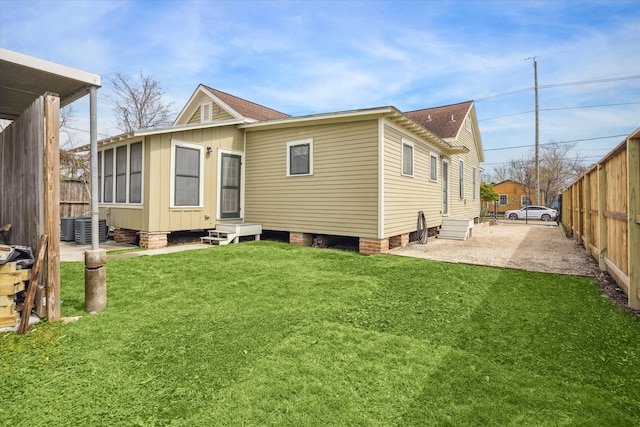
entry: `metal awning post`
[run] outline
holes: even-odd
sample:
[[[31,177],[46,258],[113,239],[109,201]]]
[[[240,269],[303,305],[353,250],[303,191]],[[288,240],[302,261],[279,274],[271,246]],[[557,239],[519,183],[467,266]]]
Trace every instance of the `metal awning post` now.
[[[85,311],[89,313],[95,313],[103,311],[106,307],[107,302],[106,281],[106,250],[99,248],[99,217],[98,198],[99,192],[98,179],[97,124],[97,91],[96,87],[90,87],[90,157],[91,179],[91,250],[85,251]]]

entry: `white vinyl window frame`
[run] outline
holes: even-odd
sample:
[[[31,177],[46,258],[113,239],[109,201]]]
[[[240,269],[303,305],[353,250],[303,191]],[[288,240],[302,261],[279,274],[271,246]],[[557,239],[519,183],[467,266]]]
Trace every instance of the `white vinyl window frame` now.
[[[199,208],[204,208],[204,159],[205,147],[202,145],[192,143],[176,139],[171,139],[171,146],[170,189],[170,208],[182,209]],[[199,151],[198,179],[198,203],[193,205],[175,205],[176,177],[176,153],[178,148],[185,148]]]
[[[464,199],[465,193],[465,185],[464,168],[465,170],[464,160],[460,159],[462,160],[459,160],[459,199]]]
[[[430,153],[429,178],[431,182],[437,182],[438,180],[438,164],[439,156],[437,153],[431,152]]]
[[[138,140],[128,143],[110,147],[98,152],[98,168],[99,202],[102,205],[119,206],[141,206],[144,193],[144,154],[145,146],[143,141]],[[136,144],[140,144],[141,150],[141,163],[138,170],[132,172],[131,153],[131,147]],[[140,186],[139,201],[131,202],[131,178],[132,174],[140,175]],[[126,154],[123,160],[121,157],[122,165],[126,162],[125,169],[118,171],[117,167],[118,159],[118,152]],[[118,192],[118,179],[125,179],[120,185],[121,192]],[[105,155],[108,151],[109,155]]]
[[[415,150],[414,143],[408,139],[402,138],[401,145],[402,149],[401,158],[401,175],[410,177],[414,177],[415,154]]]
[[[313,139],[309,138],[307,139],[292,141],[287,142],[286,147],[286,177],[307,176],[313,176],[313,154],[314,150],[313,143]],[[308,169],[306,173],[300,173],[292,172],[292,162],[294,159],[291,154],[293,148],[300,146],[308,146]]]

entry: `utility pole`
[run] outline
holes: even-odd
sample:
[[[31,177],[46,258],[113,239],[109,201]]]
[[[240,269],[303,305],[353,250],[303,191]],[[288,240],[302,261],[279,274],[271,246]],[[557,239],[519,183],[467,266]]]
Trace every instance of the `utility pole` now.
[[[538,94],[537,64],[536,56],[533,57],[534,73],[535,103],[535,153],[536,175],[536,204],[541,206],[540,195],[540,175],[539,152],[539,117]]]
[[[536,176],[535,199],[537,205],[541,205],[540,200],[540,182],[539,147],[539,115],[538,92],[537,65],[537,60],[535,56],[534,57],[526,58],[525,60],[533,59],[534,75],[535,106],[535,160]]]

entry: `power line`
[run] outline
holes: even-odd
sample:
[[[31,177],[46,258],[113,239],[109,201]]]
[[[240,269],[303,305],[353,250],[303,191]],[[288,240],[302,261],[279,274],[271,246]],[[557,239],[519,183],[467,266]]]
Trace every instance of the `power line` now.
[[[510,161],[506,161],[504,162],[484,163],[482,163],[482,166],[486,166],[499,165],[508,164],[512,162]],[[601,155],[599,156],[589,156],[581,157],[580,160],[593,159],[600,159],[604,156]]]
[[[561,107],[553,108],[541,109],[538,111],[547,111],[566,110],[575,109],[592,108],[605,107],[620,106],[629,105],[640,104],[640,102],[629,102],[625,103],[604,104],[596,105],[581,106],[567,107]],[[492,117],[490,118],[480,119],[477,121],[484,121],[491,120],[508,117],[519,115],[528,114],[534,112],[534,110],[527,111],[505,115]]]
[[[629,134],[619,134],[621,135],[616,135],[597,137],[581,139],[570,140],[564,141],[559,141],[541,144],[539,145],[548,145],[569,143],[595,140],[612,138],[619,137],[624,137]],[[485,149],[482,151],[499,151],[513,149],[535,147],[531,144],[527,144],[529,145],[513,146],[505,147],[489,149]]]
[[[537,86],[540,88],[555,88],[559,87],[583,85],[589,84],[604,83],[636,79],[640,79],[640,75],[631,75],[633,76],[628,76],[609,78],[596,79],[552,84]],[[506,96],[528,91],[536,89],[532,86],[530,87],[518,89],[512,91],[491,95],[484,97],[475,99],[474,102],[480,102],[493,99],[500,97]]]

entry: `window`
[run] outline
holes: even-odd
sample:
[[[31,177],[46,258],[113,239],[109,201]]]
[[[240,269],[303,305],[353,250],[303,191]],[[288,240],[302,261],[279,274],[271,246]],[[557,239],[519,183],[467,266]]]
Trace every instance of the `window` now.
[[[476,198],[476,194],[477,190],[476,189],[476,168],[474,167],[472,167],[472,199],[475,200]]]
[[[430,180],[433,181],[437,181],[438,173],[438,169],[437,171],[438,165],[438,158],[437,154],[433,153],[430,153]]]
[[[525,195],[524,195],[522,196],[521,197],[521,205],[531,205],[531,200],[529,196]]]
[[[205,123],[213,121],[212,120],[212,103],[213,102],[209,101],[201,104],[201,123]]]
[[[113,203],[113,160],[114,158],[113,153],[114,149],[109,149],[104,151],[104,203]]]
[[[141,203],[142,191],[142,142],[138,142],[130,145],[129,179],[129,203]]]
[[[402,175],[413,176],[414,161],[413,157],[413,153],[414,147],[413,143],[403,139],[402,142]]]
[[[508,205],[508,195],[506,194],[500,194],[499,203],[499,205],[505,206]]]
[[[102,159],[103,157],[103,153],[102,151],[98,151],[98,158],[97,156],[98,162],[98,201],[101,202],[103,201],[102,183],[103,181],[102,175],[103,169]]]
[[[116,148],[116,203],[126,203],[127,200],[126,195],[127,165],[127,153],[128,145],[124,145]]]
[[[143,146],[141,140],[134,143],[111,148],[98,152],[98,170],[99,202],[104,203],[142,203],[142,180]]]
[[[199,207],[202,205],[203,183],[201,178],[203,171],[203,146],[188,143],[172,139],[172,207]]]
[[[459,164],[459,197],[460,199],[464,199],[464,161],[460,159]]]
[[[287,145],[287,176],[298,175],[313,175],[313,141],[309,139],[307,140],[288,142]]]

